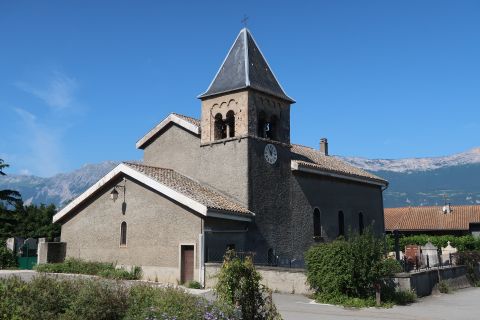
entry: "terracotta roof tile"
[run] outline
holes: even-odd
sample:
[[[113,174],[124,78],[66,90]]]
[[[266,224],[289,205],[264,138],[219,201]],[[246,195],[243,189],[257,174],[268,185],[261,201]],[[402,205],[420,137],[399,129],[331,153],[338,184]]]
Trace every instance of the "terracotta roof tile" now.
[[[480,205],[467,205],[463,206],[452,206],[452,211],[449,213],[444,213],[441,206],[416,207],[384,208],[385,227],[386,231],[392,231],[396,229],[400,231],[418,231],[441,230],[469,230],[469,223],[480,223]]]
[[[200,127],[200,120],[198,119],[187,116],[181,114],[175,113],[171,113],[178,117],[198,127]]]
[[[226,196],[183,175],[171,169],[162,168],[144,165],[140,163],[128,162],[124,162],[124,164],[137,171],[178,192],[204,205],[208,208],[248,215],[253,215],[250,211]]]
[[[360,178],[384,184],[388,184],[387,181],[377,176],[366,171],[348,164],[337,157],[331,156],[326,156],[319,152],[319,151],[309,147],[293,144],[291,150],[292,156],[292,160],[302,165],[322,170],[322,171],[344,175],[356,178]]]

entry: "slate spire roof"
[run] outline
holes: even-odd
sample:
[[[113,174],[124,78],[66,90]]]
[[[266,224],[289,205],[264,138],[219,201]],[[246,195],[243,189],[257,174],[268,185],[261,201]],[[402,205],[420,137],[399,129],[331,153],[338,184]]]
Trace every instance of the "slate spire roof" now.
[[[288,101],[294,103],[295,101],[286,95],[256,43],[251,33],[247,28],[243,28],[240,32],[224,61],[206,92],[197,97],[200,99],[240,89],[251,88],[277,97]]]

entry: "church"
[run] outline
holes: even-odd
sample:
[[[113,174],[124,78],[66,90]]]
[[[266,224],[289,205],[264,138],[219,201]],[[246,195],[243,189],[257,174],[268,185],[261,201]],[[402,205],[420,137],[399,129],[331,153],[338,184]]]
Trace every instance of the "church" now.
[[[318,149],[290,143],[290,110],[295,102],[283,89],[249,30],[244,28],[239,33],[213,80],[205,92],[197,97],[201,101],[200,120],[172,112],[136,143],[136,148],[143,150],[143,161],[121,163],[54,216],[53,221],[61,224],[61,241],[66,243],[66,256],[96,261],[116,262],[124,266],[142,266],[144,277],[168,283],[182,283],[193,280],[205,282],[205,263],[220,261],[226,249],[253,253],[255,263],[276,266],[303,266],[303,253],[315,243],[332,240],[350,231],[359,232],[370,225],[377,234],[384,233],[384,221],[382,191],[389,185],[387,181],[329,155],[327,139],[321,139]]]

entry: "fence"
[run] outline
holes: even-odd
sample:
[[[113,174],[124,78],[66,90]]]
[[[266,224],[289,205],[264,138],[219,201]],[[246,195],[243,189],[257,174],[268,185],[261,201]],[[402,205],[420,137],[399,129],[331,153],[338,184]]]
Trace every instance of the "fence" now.
[[[243,260],[247,257],[250,257],[255,265],[258,266],[283,267],[284,268],[296,268],[305,269],[305,263],[304,259],[295,259],[288,257],[283,256],[275,255],[273,251],[269,250],[265,252],[262,251],[236,250],[236,254],[239,258]],[[205,256],[205,262],[214,263],[219,263],[223,262],[223,258],[225,254],[226,250],[213,250],[207,249],[207,252]]]

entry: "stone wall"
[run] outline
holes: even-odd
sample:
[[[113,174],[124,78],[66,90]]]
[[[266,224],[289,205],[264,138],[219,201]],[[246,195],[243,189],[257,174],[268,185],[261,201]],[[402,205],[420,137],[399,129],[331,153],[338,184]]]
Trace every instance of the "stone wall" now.
[[[262,284],[267,285],[273,292],[303,294],[308,294],[312,293],[307,281],[305,270],[301,269],[294,269],[271,267],[256,266],[256,269],[262,277]],[[217,282],[216,275],[220,269],[221,264],[213,263],[205,263],[205,288],[213,288]]]
[[[64,261],[66,254],[67,244],[64,242],[42,242],[38,244],[37,257],[38,257],[37,264],[50,263],[60,263]]]
[[[380,235],[384,233],[383,201],[381,187],[322,176],[296,172],[298,173],[292,174],[291,183],[292,192],[291,225],[293,229],[291,242],[292,246],[293,258],[301,259],[305,250],[315,243],[313,236],[313,213],[315,208],[319,209],[321,214],[322,236],[321,242],[335,239],[339,235],[338,220],[339,211],[343,211],[345,233],[349,230],[358,231],[359,222],[358,215],[362,212],[365,227],[372,226],[375,233]]]
[[[465,266],[453,266],[438,269],[434,268],[426,270],[422,270],[417,272],[403,273],[396,274],[394,280],[398,285],[398,290],[413,290],[420,297],[430,295],[438,283],[439,281],[439,275],[441,280],[446,282],[451,288],[456,289],[469,287],[470,285],[466,276],[467,271]]]

